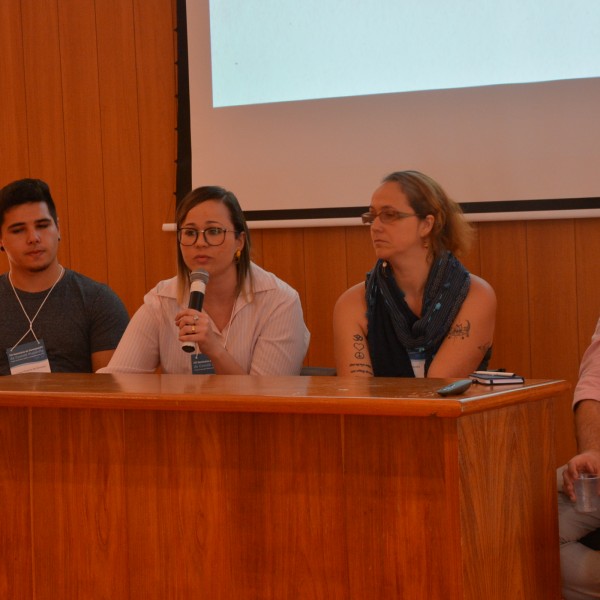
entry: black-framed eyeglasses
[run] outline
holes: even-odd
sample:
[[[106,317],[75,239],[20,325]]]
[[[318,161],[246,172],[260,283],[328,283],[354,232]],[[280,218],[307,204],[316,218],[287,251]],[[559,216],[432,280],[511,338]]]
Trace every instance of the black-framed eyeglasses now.
[[[369,211],[361,215],[362,223],[369,225],[373,224],[374,220],[379,216],[381,223],[388,224],[394,222],[394,221],[411,217],[419,217],[419,215],[415,213],[407,213],[391,209],[384,209],[377,213]]]
[[[201,230],[194,228],[181,228],[177,230],[177,238],[179,243],[184,246],[191,246],[196,243],[200,234],[202,234],[207,245],[212,246],[218,246],[224,243],[227,232],[238,233],[236,230],[229,230],[219,227],[211,227],[203,230]]]

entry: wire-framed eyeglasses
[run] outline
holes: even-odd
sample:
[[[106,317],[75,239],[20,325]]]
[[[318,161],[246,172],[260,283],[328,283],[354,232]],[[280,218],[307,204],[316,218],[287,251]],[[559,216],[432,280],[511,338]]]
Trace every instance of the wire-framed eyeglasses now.
[[[361,215],[362,223],[370,226],[378,216],[381,222],[381,223],[388,224],[395,221],[411,217],[418,217],[419,215],[415,213],[406,213],[404,212],[386,208],[377,213],[372,211],[366,212]]]
[[[218,246],[224,243],[227,232],[238,233],[236,230],[229,230],[219,227],[212,227],[202,230],[194,228],[184,228],[177,229],[177,238],[179,243],[184,246],[191,246],[196,243],[200,234],[202,234],[207,245],[212,246]]]

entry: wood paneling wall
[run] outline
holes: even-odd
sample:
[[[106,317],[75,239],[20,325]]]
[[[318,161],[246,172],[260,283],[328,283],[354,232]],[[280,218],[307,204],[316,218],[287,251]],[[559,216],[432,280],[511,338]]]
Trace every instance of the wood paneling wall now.
[[[176,60],[175,0],[3,0],[0,11],[0,186],[20,177],[38,177],[48,181],[58,206],[62,236],[60,259],[67,266],[112,286],[132,313],[142,302],[143,294],[159,280],[171,276],[175,270],[174,235],[161,232],[161,223],[173,221],[176,159]],[[589,343],[599,313],[600,219],[488,223],[478,224],[479,239],[465,260],[469,268],[489,281],[498,294],[499,310],[492,366],[502,366],[533,378],[564,378],[575,384],[580,357]],[[312,339],[306,364],[333,366],[331,314],[337,296],[347,287],[362,279],[373,262],[368,230],[361,227],[253,231],[254,259],[299,289]],[[565,460],[574,449],[569,401],[567,397],[560,406],[558,460]],[[0,256],[0,270],[6,270],[5,256]]]
[[[0,7],[0,186],[21,177],[38,177],[48,182],[58,208],[62,238],[59,258],[67,266],[111,285],[132,312],[140,303],[145,291],[159,279],[171,275],[175,266],[173,244],[161,231],[162,222],[173,220],[175,197],[176,121],[175,0],[7,0]]]

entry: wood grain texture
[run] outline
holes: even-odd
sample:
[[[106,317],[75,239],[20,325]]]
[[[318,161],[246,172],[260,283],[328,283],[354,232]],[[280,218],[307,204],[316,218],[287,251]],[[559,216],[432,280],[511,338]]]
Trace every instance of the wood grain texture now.
[[[481,247],[481,275],[494,288],[497,299],[497,324],[494,335],[494,347],[490,367],[501,368],[518,373],[525,377],[531,376],[530,322],[529,317],[527,247],[526,228],[524,223],[481,223],[478,228]]]
[[[300,229],[285,229],[281,230],[271,229],[262,231],[262,256],[261,265],[267,270],[272,272],[297,290],[303,305],[306,306],[306,273],[304,245],[304,232]]]
[[[555,547],[558,543],[558,516],[552,505],[556,495],[555,459],[553,453],[554,410],[551,399],[534,404],[514,406],[502,411],[493,411],[470,416],[458,422],[460,454],[460,512],[462,521],[474,526],[462,529],[466,534],[463,540],[465,589],[469,591],[464,597],[473,600],[484,598],[502,600],[509,598],[560,598],[560,580],[559,560],[556,552],[542,560],[538,549],[545,547]]]
[[[60,54],[60,36],[57,3],[44,0],[40,3],[35,0],[24,0],[21,4],[27,123],[26,129],[20,133],[19,139],[26,139],[29,159],[29,173],[21,177],[28,176],[45,180],[49,185],[53,195],[60,200],[67,197],[66,181],[65,132],[62,72]],[[61,211],[61,224],[65,226],[64,234],[66,243],[59,246],[59,259],[70,264],[68,211]]]
[[[365,226],[357,226],[353,227],[345,227],[346,249],[347,273],[346,289],[362,281],[365,281],[366,275],[375,265],[376,259],[370,235],[370,228]]]
[[[22,32],[21,9],[20,2],[0,2],[0,74],[0,132],[0,188],[13,180],[27,176],[29,172],[28,144],[25,138],[27,129],[25,79]],[[6,272],[8,268],[8,261],[4,252],[0,252],[0,272]]]
[[[541,377],[545,373],[556,373],[562,378],[572,382],[577,382],[579,367],[579,357],[575,239],[575,227],[572,219],[552,222],[527,222],[527,251],[529,290],[528,296],[530,321],[531,377]],[[557,417],[557,466],[567,461],[575,452],[573,417],[571,408],[572,394],[565,395],[556,403]]]
[[[2,76],[0,80],[0,140],[0,187],[13,180],[27,176],[29,171],[28,143],[26,138],[27,126],[26,103],[25,72],[23,49],[23,33],[21,3],[16,1],[0,2],[0,72]],[[6,264],[1,257],[1,265]]]
[[[30,495],[29,410],[21,408],[9,409],[2,408],[0,412],[0,598],[31,599],[33,595],[33,578]]]
[[[445,472],[447,466],[445,441],[453,436],[454,422],[435,419],[386,419],[370,417],[346,417],[344,429],[344,458],[347,483],[346,506],[351,598],[462,598],[461,553],[459,527],[458,495],[453,487],[458,479]],[[456,465],[457,447],[452,444],[453,458]]]
[[[553,222],[527,222],[527,251],[529,286],[528,296],[531,331],[532,376],[539,377],[546,373],[551,372],[571,381],[577,378],[578,370],[578,357],[576,299],[576,274],[574,236],[574,223],[572,219]],[[549,356],[545,348],[556,346],[560,343],[560,351]]]
[[[482,239],[482,235],[486,235],[482,231],[482,224],[478,223],[472,223],[473,231],[473,238],[471,246],[467,254],[459,257],[461,261],[469,271],[475,275],[481,276],[481,271],[482,267],[481,262],[481,254],[483,241]]]
[[[94,408],[103,409],[197,411],[303,414],[358,414],[378,416],[409,416],[454,418],[511,404],[536,401],[549,395],[557,395],[569,388],[565,381],[528,380],[525,384],[513,386],[473,386],[461,396],[441,397],[435,390],[455,380],[426,378],[415,379],[334,377],[330,376],[301,376],[251,377],[244,375],[219,376],[118,374],[110,375],[47,373],[31,373],[0,378],[0,406],[14,407],[24,405],[43,408]]]
[[[98,58],[98,78],[100,95],[104,198],[107,235],[108,282],[123,300],[128,307],[139,305],[147,288],[145,277],[144,229],[141,172],[139,93],[137,88],[136,69],[135,27],[132,0],[106,0],[100,5],[96,4],[96,15]],[[132,276],[135,272],[143,276]]]
[[[35,578],[35,600],[63,598],[82,598],[115,599],[128,597],[128,561],[123,466],[124,445],[122,415],[119,411],[59,410],[33,411],[31,428],[32,446],[31,456],[33,553]]]
[[[599,274],[600,256],[600,219],[587,219],[575,221],[575,242],[576,274],[577,286],[576,290],[578,325],[579,343],[579,352],[581,357],[589,345],[600,315],[600,278]]]
[[[64,126],[66,173],[67,177],[65,195],[61,197],[56,189],[55,199],[60,216],[63,233],[62,245],[68,244],[71,268],[99,281],[107,281],[108,276],[104,194],[102,175],[103,158],[102,147],[100,104],[98,81],[98,62],[95,9],[93,0],[69,0],[58,3],[58,18],[60,41],[60,64],[62,76],[62,95]],[[64,217],[68,219],[62,227]]]
[[[311,343],[308,354],[309,364],[326,367],[334,367],[332,317],[333,309],[338,297],[347,287],[347,268],[345,248],[345,231],[341,228],[317,228],[305,231],[305,270],[307,274],[305,315],[308,320],[311,337]]]
[[[251,260],[256,263],[262,266],[264,262],[263,259],[263,230],[250,229],[251,245]]]
[[[1,388],[27,383],[29,390],[18,409],[2,406],[15,391],[0,388],[0,432],[7,441],[0,452],[0,481],[10,482],[7,493],[2,485],[2,515],[16,516],[12,525],[2,523],[2,553],[12,552],[9,563],[23,585],[34,576],[33,592],[14,597],[77,599],[213,598],[227,600],[431,598],[468,599],[559,598],[552,396],[563,384],[534,385],[500,394],[489,390],[465,402],[474,408],[452,414],[412,413],[411,404],[428,403],[427,380],[406,382],[393,399],[406,413],[384,416],[387,405],[381,383],[372,379],[362,393],[372,392],[369,415],[352,415],[345,412],[358,389],[339,389],[340,401],[331,415],[315,412],[252,412],[248,378],[201,378],[209,387],[195,392],[200,405],[181,405],[192,394],[190,379],[157,375],[121,379],[120,391],[110,377],[72,375],[70,386],[47,377],[2,377]],[[66,397],[84,396],[85,378],[98,380],[96,392],[108,385],[122,408],[41,408],[34,405],[50,388]],[[260,402],[268,390],[277,390],[279,398],[295,396],[299,381],[309,381],[304,401],[333,402],[322,394],[337,381],[350,385],[344,378],[257,378],[253,401]],[[162,410],[147,407],[162,396]],[[236,405],[235,397],[246,397],[246,405]],[[0,585],[16,587],[6,576]],[[221,409],[210,408],[220,397]],[[440,405],[458,403],[441,399]],[[28,489],[32,500],[23,501]]]
[[[137,87],[141,190],[141,205],[143,216],[145,287],[149,289],[160,280],[172,277],[176,270],[176,236],[172,233],[164,233],[161,228],[163,223],[173,222],[175,213],[176,163],[172,158],[176,155],[177,134],[176,129],[177,100],[175,91],[176,75],[176,66],[173,53],[176,43],[175,1],[155,0],[134,0],[133,9],[135,40],[135,74]]]

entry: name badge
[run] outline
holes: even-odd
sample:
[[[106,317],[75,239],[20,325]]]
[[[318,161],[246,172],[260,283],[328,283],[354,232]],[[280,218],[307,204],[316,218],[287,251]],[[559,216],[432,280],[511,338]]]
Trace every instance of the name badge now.
[[[425,361],[426,361],[424,348],[419,348],[414,350],[410,350],[408,353],[410,359],[414,374],[415,378],[425,378]]]
[[[19,345],[12,349],[7,349],[6,352],[8,358],[11,374],[17,374],[31,372],[51,372],[51,370],[43,340],[39,340]]]
[[[214,367],[210,359],[207,355],[200,353],[202,354],[194,354],[191,356],[192,366],[192,374],[215,374]]]

